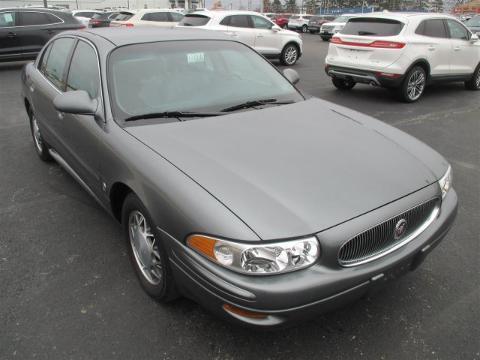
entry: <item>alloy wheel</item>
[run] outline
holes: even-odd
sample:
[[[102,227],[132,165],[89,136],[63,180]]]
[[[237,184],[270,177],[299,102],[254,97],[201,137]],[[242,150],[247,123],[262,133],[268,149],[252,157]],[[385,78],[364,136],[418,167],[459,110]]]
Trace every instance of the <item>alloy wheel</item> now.
[[[134,210],[129,215],[128,224],[129,234],[129,238],[135,260],[145,279],[152,285],[159,285],[163,280],[163,266],[159,250],[158,245],[145,216],[139,210]]]
[[[289,65],[293,65],[296,61],[297,59],[298,53],[297,49],[293,46],[289,46],[285,51],[284,58],[285,59],[285,63]]]
[[[417,70],[413,72],[408,80],[407,89],[407,94],[410,100],[414,101],[418,99],[422,94],[424,90],[425,86],[425,80],[426,80],[424,72],[420,70]]]
[[[33,115],[32,120],[32,128],[33,136],[36,148],[39,153],[43,153],[44,148],[43,146],[43,142],[40,130],[36,119]]]

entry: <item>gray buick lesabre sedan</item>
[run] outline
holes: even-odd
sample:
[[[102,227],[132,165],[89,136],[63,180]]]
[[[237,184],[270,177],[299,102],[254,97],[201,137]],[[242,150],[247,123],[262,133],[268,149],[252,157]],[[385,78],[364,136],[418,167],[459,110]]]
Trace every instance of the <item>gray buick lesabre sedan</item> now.
[[[451,167],[443,157],[422,142],[375,119],[319,99],[304,97],[294,86],[299,76],[292,70],[279,71],[249,47],[212,32],[187,29],[104,29],[61,33],[47,44],[34,63],[27,64],[22,74],[23,98],[32,130],[34,147],[42,160],[57,160],[123,227],[133,266],[143,287],[155,300],[169,301],[181,294],[192,298],[220,316],[242,324],[278,327],[338,307],[363,295],[373,287],[416,267],[447,233],[456,216],[457,196],[452,187]]]

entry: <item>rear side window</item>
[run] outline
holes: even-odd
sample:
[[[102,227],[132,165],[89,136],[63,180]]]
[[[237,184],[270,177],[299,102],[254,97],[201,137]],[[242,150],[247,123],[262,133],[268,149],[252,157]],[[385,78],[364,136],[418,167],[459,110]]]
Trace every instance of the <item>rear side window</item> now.
[[[2,12],[4,13],[0,13],[0,28],[3,27],[11,27],[15,26],[15,22],[16,14],[15,12]]]
[[[74,16],[81,17],[92,18],[95,13],[91,12],[78,12],[77,14],[76,12]]]
[[[344,28],[341,32],[343,34],[353,35],[368,36],[394,36],[399,34],[403,28],[404,24],[400,22],[395,20],[375,18],[353,18],[347,22]]]
[[[178,22],[182,20],[184,16],[184,15],[179,13],[173,12],[169,13],[170,15],[170,16],[174,22]]]
[[[250,28],[249,16],[247,15],[233,15],[235,16],[230,16],[230,21],[228,22],[228,26],[234,27],[245,28]]]
[[[179,23],[179,25],[188,26],[201,26],[205,25],[209,22],[210,18],[208,16],[197,14],[191,14],[183,17],[183,18]]]
[[[55,86],[61,90],[65,89],[64,76],[68,58],[73,46],[74,42],[73,38],[61,38],[52,42],[50,53],[48,57],[44,72],[45,77],[51,81]]]
[[[59,23],[63,21],[54,15],[48,13],[34,12],[20,12],[20,24],[23,26],[46,25],[48,24]]]
[[[417,34],[431,37],[440,38],[448,38],[443,19],[430,19],[428,20],[424,20],[418,27],[415,32]]]
[[[51,43],[44,51],[42,54],[42,57],[38,67],[40,71],[40,72],[45,73],[46,69],[47,60],[52,47]]]
[[[126,13],[120,13],[115,17],[111,20],[122,21],[126,21],[130,19],[133,15],[134,14]]]
[[[447,22],[448,28],[450,33],[450,37],[454,39],[469,40],[469,33],[467,29],[462,25],[456,21],[448,19]]]
[[[141,20],[148,21],[167,22],[171,21],[170,20],[167,12],[154,12],[150,13],[144,14]]]
[[[82,90],[86,91],[93,100],[98,96],[98,94],[100,84],[98,64],[97,56],[93,48],[88,44],[83,41],[79,41],[73,54],[68,76],[67,79],[67,91]]]

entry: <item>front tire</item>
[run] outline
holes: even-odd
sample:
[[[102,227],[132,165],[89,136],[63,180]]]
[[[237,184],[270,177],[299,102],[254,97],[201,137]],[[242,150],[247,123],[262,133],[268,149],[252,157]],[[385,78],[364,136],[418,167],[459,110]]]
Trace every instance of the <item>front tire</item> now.
[[[321,36],[321,37],[323,41],[328,42],[329,41],[329,37],[327,37]]]
[[[408,103],[411,103],[416,101],[423,95],[426,85],[427,76],[425,70],[420,66],[414,66],[407,74],[399,90],[399,95],[401,100]]]
[[[332,77],[332,82],[335,87],[340,90],[345,91],[350,90],[354,87],[356,83],[352,80],[342,79],[336,77]]]
[[[287,44],[283,49],[280,56],[280,60],[282,64],[288,66],[292,66],[297,62],[299,55],[299,49],[297,45],[293,44]]]
[[[308,31],[308,26],[307,25],[303,25],[302,28],[302,33],[307,33]]]
[[[53,160],[49,152],[49,146],[42,136],[39,126],[38,121],[33,113],[29,113],[31,132],[36,152],[42,161],[49,162]]]
[[[131,262],[134,268],[138,278],[144,290],[154,299],[161,302],[167,302],[173,300],[178,297],[170,267],[168,256],[160,235],[156,228],[154,223],[146,208],[140,200],[134,193],[130,193],[125,200],[122,209],[122,223]]]
[[[466,81],[465,84],[466,89],[476,91],[480,90],[480,63],[475,70],[475,71],[470,80]]]

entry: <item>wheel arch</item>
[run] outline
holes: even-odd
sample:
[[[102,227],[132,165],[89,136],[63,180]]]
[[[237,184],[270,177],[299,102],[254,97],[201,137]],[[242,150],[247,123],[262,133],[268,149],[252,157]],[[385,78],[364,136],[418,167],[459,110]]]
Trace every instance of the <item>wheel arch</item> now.
[[[421,58],[414,61],[410,66],[405,73],[406,75],[413,67],[417,66],[421,66],[425,71],[427,76],[427,80],[429,80],[431,75],[430,72],[431,72],[431,68],[429,62],[425,59]]]
[[[110,202],[110,207],[113,215],[118,222],[121,222],[122,214],[122,210],[123,204],[126,198],[129,194],[134,192],[129,186],[122,182],[116,182],[111,186],[109,194]]]

